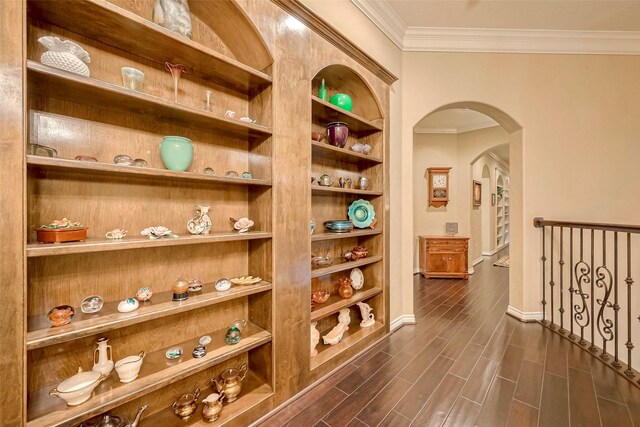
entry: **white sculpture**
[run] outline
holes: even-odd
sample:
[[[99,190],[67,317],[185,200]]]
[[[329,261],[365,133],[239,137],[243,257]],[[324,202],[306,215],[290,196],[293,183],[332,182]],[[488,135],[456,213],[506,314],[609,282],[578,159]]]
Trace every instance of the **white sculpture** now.
[[[345,332],[349,329],[350,317],[350,312],[348,308],[339,311],[338,323],[327,335],[323,336],[323,341],[325,345],[328,344],[333,345],[338,344],[341,340]]]
[[[359,325],[363,328],[372,326],[375,322],[375,318],[371,307],[367,303],[359,302],[357,304],[358,308],[359,306],[361,316],[363,320]]]
[[[320,334],[316,327],[318,322],[313,322],[311,325],[310,330],[311,334],[310,347],[310,356],[313,357],[317,355],[318,351],[316,350],[316,346],[317,346],[320,340]]]
[[[192,37],[192,24],[187,0],[156,0],[153,11],[153,22],[169,30],[190,38]]]
[[[60,69],[89,78],[90,74],[89,67],[85,64],[90,64],[90,57],[87,51],[77,44],[71,41],[61,41],[58,37],[50,36],[39,37],[38,41],[48,50],[41,55],[41,63],[54,68]]]

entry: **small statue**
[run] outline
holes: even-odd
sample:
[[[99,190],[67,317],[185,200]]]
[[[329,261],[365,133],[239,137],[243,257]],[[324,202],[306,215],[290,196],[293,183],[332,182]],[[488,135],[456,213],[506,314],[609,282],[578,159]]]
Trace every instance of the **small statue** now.
[[[341,340],[345,332],[349,329],[350,317],[350,311],[347,307],[339,312],[338,320],[338,324],[326,335],[322,337],[325,345],[329,344],[334,345],[338,344]]]
[[[366,303],[358,302],[357,305],[359,307],[361,316],[363,320],[359,325],[363,328],[372,326],[375,322],[375,318],[372,312],[373,309]]]
[[[310,356],[313,357],[317,355],[318,353],[316,346],[318,345],[320,338],[320,334],[316,327],[318,322],[313,322],[311,325],[310,330],[311,334],[310,335]]]
[[[173,31],[183,36],[190,38],[192,37],[192,24],[187,0],[156,0],[153,11],[153,22],[160,25],[168,30]]]

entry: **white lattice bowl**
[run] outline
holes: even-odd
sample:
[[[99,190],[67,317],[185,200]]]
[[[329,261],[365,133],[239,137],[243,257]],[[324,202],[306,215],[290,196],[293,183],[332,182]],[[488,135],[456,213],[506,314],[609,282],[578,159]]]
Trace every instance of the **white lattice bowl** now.
[[[41,55],[41,64],[87,77],[90,77],[90,70],[86,64],[90,63],[90,56],[84,49],[75,43],[70,41],[62,41],[57,37],[48,36],[39,38],[39,42],[49,50]]]

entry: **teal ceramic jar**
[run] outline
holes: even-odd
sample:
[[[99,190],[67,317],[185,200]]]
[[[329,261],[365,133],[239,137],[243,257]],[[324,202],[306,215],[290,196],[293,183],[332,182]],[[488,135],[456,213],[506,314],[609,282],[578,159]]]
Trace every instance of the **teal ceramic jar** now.
[[[161,157],[166,168],[175,171],[186,171],[189,167],[193,159],[194,150],[190,139],[178,136],[165,136],[160,145],[160,149]]]

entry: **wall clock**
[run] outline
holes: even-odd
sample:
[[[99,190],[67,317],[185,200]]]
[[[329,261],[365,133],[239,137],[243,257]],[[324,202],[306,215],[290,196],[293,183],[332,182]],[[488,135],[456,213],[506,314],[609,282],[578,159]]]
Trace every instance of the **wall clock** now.
[[[427,168],[427,178],[429,187],[428,190],[428,206],[433,207],[437,207],[446,206],[449,201],[449,175],[450,167],[434,167],[430,168]]]

